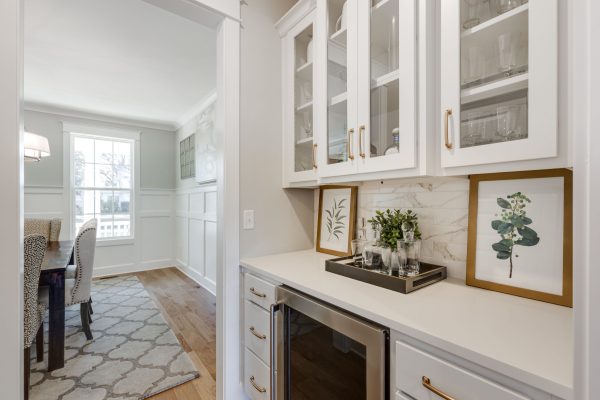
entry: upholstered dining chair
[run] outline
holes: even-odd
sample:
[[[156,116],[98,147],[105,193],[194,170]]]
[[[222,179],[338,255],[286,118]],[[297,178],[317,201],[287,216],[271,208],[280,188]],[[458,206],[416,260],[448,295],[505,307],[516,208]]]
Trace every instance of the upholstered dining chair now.
[[[34,234],[42,234],[45,238],[46,242],[51,241],[58,241],[59,239],[61,229],[62,221],[60,218],[53,218],[49,219],[45,218],[26,218],[24,221],[24,235],[26,236]]]
[[[42,263],[46,249],[46,239],[43,235],[37,234],[33,235],[29,235],[24,238],[24,389],[25,399],[28,399],[30,368],[30,349],[34,339],[36,340],[36,353],[38,361],[42,361],[44,353],[43,328],[43,320],[46,306],[38,303],[38,289]]]
[[[80,304],[80,312],[82,327],[88,340],[93,339],[90,326],[91,320],[91,289],[93,268],[96,244],[97,224],[97,219],[91,219],[84,224],[80,229],[76,238],[74,246],[75,258],[75,267],[74,276],[66,276],[65,283],[65,306]]]

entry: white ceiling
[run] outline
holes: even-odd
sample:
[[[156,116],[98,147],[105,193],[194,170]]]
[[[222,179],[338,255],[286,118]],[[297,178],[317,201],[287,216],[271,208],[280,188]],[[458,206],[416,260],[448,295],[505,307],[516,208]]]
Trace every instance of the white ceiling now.
[[[24,95],[26,104],[33,108],[64,108],[75,111],[153,123],[175,127],[188,120],[201,102],[214,91],[216,84],[216,33],[211,29],[171,13],[141,0],[25,0],[25,82]]]

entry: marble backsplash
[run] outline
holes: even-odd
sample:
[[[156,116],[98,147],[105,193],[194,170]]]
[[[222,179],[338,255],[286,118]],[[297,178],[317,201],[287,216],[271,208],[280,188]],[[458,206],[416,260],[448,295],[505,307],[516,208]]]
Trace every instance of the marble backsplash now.
[[[357,223],[361,225],[363,218],[365,222],[374,215],[375,210],[398,209],[403,211],[410,209],[418,214],[420,227],[422,234],[422,257],[423,261],[448,267],[448,274],[453,277],[464,279],[466,271],[469,183],[467,178],[426,178],[413,181],[399,180],[364,182],[359,186]]]

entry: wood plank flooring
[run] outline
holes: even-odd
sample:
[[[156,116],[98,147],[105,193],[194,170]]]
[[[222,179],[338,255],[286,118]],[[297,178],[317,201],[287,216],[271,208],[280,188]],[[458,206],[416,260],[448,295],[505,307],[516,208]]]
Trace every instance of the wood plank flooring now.
[[[151,397],[151,400],[212,400],[216,398],[216,301],[215,296],[190,279],[176,268],[167,268],[137,273],[135,274],[150,294],[167,322],[194,363],[202,377]]]

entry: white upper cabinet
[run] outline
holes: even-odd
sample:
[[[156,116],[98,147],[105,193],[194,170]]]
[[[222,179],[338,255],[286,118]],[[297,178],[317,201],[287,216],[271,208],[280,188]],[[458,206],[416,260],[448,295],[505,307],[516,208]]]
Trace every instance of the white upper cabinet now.
[[[343,176],[347,179],[370,179],[378,179],[373,173],[416,168],[418,127],[417,70],[418,61],[417,44],[417,24],[418,20],[416,0],[325,0],[317,3],[317,60],[327,60],[321,64],[317,61],[318,80],[319,114],[314,120],[319,132],[324,132],[319,138],[319,177],[324,179]],[[320,114],[326,106],[326,113]]]
[[[358,132],[359,148],[358,170],[365,173],[414,168],[416,163],[417,138],[417,23],[416,0],[380,0],[369,2],[360,0],[358,14],[358,64],[359,68],[358,81]]]
[[[557,65],[558,39],[558,15],[557,0],[443,0],[441,4],[441,74],[440,87],[441,93],[440,128],[441,168],[448,168],[551,158],[558,156],[557,103],[558,69]]]
[[[358,28],[356,23],[358,0],[322,0],[317,3],[317,69],[319,76],[317,83],[319,99],[316,103],[320,110],[316,120],[319,133],[319,177],[328,177],[355,174],[357,166],[357,115],[358,101],[357,78],[358,73],[357,58],[357,42]]]
[[[317,177],[317,144],[315,136],[315,113],[314,94],[317,88],[315,84],[315,57],[314,40],[315,20],[314,2],[303,0],[278,22],[278,27],[282,40],[283,129],[283,178],[284,186],[293,186],[297,184],[315,184]]]

